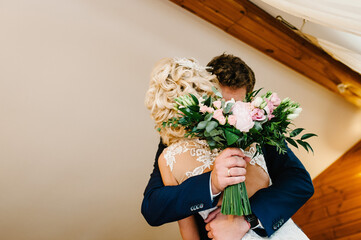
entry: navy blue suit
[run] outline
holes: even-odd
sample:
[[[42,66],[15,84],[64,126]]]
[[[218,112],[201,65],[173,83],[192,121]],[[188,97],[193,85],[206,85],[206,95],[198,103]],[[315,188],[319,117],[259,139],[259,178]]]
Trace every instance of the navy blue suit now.
[[[251,207],[253,212],[261,222],[265,230],[258,232],[261,235],[272,235],[279,228],[313,195],[314,191],[312,181],[309,174],[300,161],[288,147],[286,155],[278,154],[275,147],[266,145],[263,149],[263,152],[270,177],[272,181],[272,186],[258,191],[250,198]],[[158,226],[162,224],[179,220],[216,205],[217,201],[212,202],[211,199],[209,186],[210,172],[199,175],[188,179],[178,186],[164,186],[161,177],[158,165],[158,159],[165,146],[160,142],[155,161],[154,168],[147,186],[144,193],[144,198],[142,204],[142,213],[147,222],[153,226]],[[205,234],[203,221],[196,215],[197,222],[201,235],[201,239],[207,239]]]

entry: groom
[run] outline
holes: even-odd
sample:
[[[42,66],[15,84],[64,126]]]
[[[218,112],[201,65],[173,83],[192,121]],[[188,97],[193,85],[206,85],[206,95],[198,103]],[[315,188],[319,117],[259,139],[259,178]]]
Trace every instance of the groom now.
[[[216,206],[220,193],[226,186],[244,181],[246,172],[245,170],[246,162],[249,161],[242,153],[230,154],[230,149],[225,150],[216,158],[213,171],[190,178],[177,186],[164,186],[158,166],[158,158],[165,147],[160,141],[152,174],[144,193],[144,198],[142,204],[142,214],[150,225],[157,226],[182,219],[191,215],[195,215],[201,239],[216,238],[221,235],[223,239],[241,239],[250,228],[262,236],[270,236],[276,231],[312,196],[314,191],[311,178],[300,161],[288,147],[285,155],[278,154],[275,147],[267,145],[263,148],[263,152],[268,170],[272,183],[270,187],[259,190],[250,199],[253,215],[246,218],[242,216],[230,217],[220,214],[218,209],[208,216],[206,228],[204,222],[197,212]],[[223,54],[214,58],[208,65],[212,68],[211,72],[216,75],[220,83],[223,97],[227,99],[233,98],[241,101],[247,93],[252,91],[255,83],[255,77],[253,71],[239,58],[232,55]]]

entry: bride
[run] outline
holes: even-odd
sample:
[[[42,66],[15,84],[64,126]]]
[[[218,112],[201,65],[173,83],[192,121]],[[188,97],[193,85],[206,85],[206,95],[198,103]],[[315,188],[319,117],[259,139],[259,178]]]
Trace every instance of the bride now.
[[[159,133],[164,144],[168,146],[161,154],[158,162],[164,185],[178,185],[189,178],[212,170],[215,159],[222,151],[215,149],[211,150],[206,141],[195,138],[184,138],[185,130],[180,127],[175,129],[167,128],[162,128],[162,123],[174,117],[178,114],[173,107],[174,99],[178,97],[191,93],[199,98],[204,94],[213,95],[212,86],[220,89],[216,76],[211,74],[203,67],[199,66],[197,62],[193,59],[179,59],[165,58],[158,62],[151,75],[150,86],[147,92],[145,102],[147,107],[151,112],[151,116],[154,120],[157,128],[161,129]],[[260,189],[268,187],[272,184],[268,174],[267,167],[263,155],[256,155],[245,168],[247,170],[245,183],[247,188],[249,198]],[[269,238],[263,238],[256,234],[253,230],[249,230],[243,238],[243,240],[259,239],[287,240],[292,239],[302,240],[308,238],[290,219],[276,232]],[[191,216],[178,221],[179,228],[183,239],[200,239],[196,222],[194,216]],[[251,158],[255,152],[255,146],[251,145],[248,149],[245,150],[245,155]],[[205,219],[214,209],[207,209],[198,213]],[[240,95],[238,100],[243,100],[245,91]],[[220,206],[222,197],[217,205]]]

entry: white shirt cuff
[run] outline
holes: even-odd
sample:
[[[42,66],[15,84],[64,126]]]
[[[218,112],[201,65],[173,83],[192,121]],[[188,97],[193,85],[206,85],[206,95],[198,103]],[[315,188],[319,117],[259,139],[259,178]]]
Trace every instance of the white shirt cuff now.
[[[212,192],[211,177],[210,175],[210,177],[209,186],[211,199],[213,203],[214,198],[215,198],[222,193],[214,194]]]

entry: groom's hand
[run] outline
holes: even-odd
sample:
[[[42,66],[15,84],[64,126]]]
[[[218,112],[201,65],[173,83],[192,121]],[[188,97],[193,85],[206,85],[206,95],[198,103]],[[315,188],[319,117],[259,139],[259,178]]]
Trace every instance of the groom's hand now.
[[[240,239],[249,231],[250,227],[249,223],[245,220],[243,216],[224,215],[219,212],[214,219],[208,223],[207,222],[206,229],[208,232],[208,237],[212,239],[219,240],[236,240]]]
[[[215,160],[214,164],[214,168],[211,173],[211,186],[212,194],[215,195],[223,191],[227,186],[239,183],[245,181],[246,170],[247,162],[249,162],[250,158],[245,156],[241,150],[237,148],[227,148],[221,152]]]

